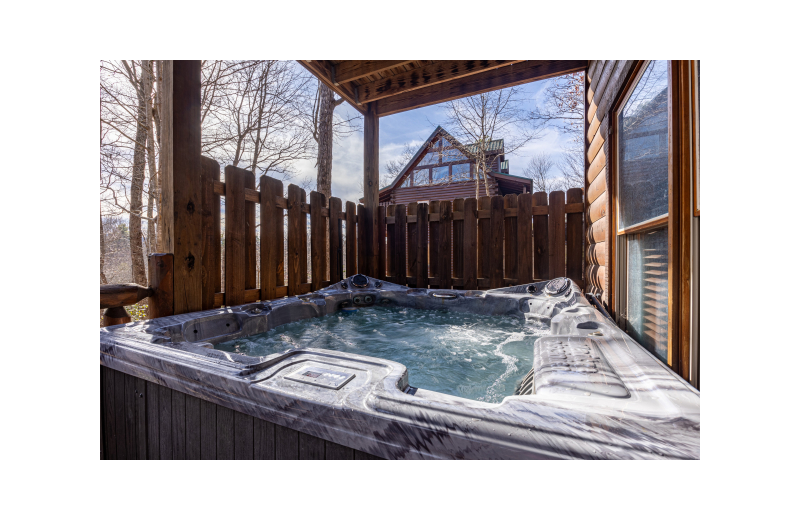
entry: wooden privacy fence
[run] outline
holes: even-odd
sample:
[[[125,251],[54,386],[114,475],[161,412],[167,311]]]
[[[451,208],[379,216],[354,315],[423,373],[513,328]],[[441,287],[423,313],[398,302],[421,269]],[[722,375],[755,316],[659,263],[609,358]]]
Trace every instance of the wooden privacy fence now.
[[[378,251],[367,251],[365,206],[326,197],[312,190],[307,201],[305,190],[290,184],[285,198],[282,181],[263,175],[256,190],[254,175],[249,171],[230,166],[225,167],[225,182],[220,182],[219,164],[203,157],[203,268],[203,309],[237,305],[315,291],[357,273],[415,287],[486,289],[526,283],[565,275],[583,286],[583,189],[568,189],[566,200],[563,192],[542,193],[472,198],[378,207]],[[224,289],[223,293],[220,198],[225,197]],[[378,272],[371,272],[370,259],[377,254]],[[260,255],[260,277],[256,276],[256,255]],[[260,221],[257,227],[255,205],[260,204]],[[255,228],[261,233],[258,251]]]

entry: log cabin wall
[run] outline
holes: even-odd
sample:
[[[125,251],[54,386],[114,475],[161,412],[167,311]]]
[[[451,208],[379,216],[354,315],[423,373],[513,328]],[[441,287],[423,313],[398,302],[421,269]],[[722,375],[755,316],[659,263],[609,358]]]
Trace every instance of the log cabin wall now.
[[[636,60],[590,60],[585,80],[585,129],[586,175],[585,182],[586,204],[585,216],[586,224],[586,270],[585,274],[586,290],[598,296],[607,306],[611,305],[611,268],[610,261],[613,244],[613,228],[611,220],[611,161],[613,157],[609,132],[613,115],[611,111],[636,63]]]
[[[475,180],[460,182],[454,182],[446,184],[430,185],[396,188],[391,195],[391,204],[408,204],[423,201],[440,200],[454,200],[458,198],[467,198],[475,196]],[[488,180],[490,197],[499,194],[496,180],[493,177]],[[481,181],[480,192],[481,195],[485,195],[485,189]]]

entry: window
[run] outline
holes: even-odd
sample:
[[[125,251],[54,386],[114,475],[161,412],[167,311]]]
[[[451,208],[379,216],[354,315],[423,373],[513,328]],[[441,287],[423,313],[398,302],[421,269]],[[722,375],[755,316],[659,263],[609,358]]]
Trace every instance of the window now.
[[[447,183],[449,180],[449,166],[445,166],[439,167],[432,168],[432,184],[438,184]]]
[[[414,172],[414,186],[426,185],[430,184],[430,169],[419,169]]]
[[[665,362],[669,362],[669,338],[668,233],[670,166],[669,156],[670,122],[669,106],[670,92],[670,63],[666,61],[652,61],[643,65],[616,116],[615,128],[616,138],[616,183],[617,275],[621,324],[634,339]]]
[[[457,164],[452,166],[452,179],[454,182],[459,181],[470,180],[470,163],[463,163],[461,164]]]

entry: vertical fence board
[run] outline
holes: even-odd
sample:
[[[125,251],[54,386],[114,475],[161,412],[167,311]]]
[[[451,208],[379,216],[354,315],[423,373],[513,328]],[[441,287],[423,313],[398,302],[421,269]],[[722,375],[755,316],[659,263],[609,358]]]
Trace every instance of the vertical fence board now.
[[[504,287],[503,272],[503,257],[504,251],[503,246],[504,236],[504,202],[502,196],[496,195],[491,198],[490,235],[491,252],[490,271],[489,275],[491,288],[499,288]]]
[[[325,442],[323,439],[300,432],[298,434],[298,458],[301,460],[325,460]]]
[[[277,179],[263,175],[260,180],[260,221],[261,227],[260,236],[261,280],[260,284],[262,298],[268,300],[277,298],[276,287],[284,285],[283,272],[279,273],[279,264],[283,264],[284,254],[283,232],[284,224],[283,209],[277,207],[276,202],[277,198],[283,196],[283,183]]]
[[[234,410],[234,455],[236,460],[252,460],[254,451],[253,448],[253,433],[254,435],[253,417],[248,415]]]
[[[548,251],[550,271],[549,278],[564,277],[566,272],[565,257],[565,200],[563,191],[552,191],[549,196],[548,225]]]
[[[428,247],[429,243],[428,238],[428,203],[420,203],[417,207],[416,246],[415,250],[416,254],[416,259],[415,263],[416,269],[413,273],[416,278],[416,287],[421,288],[428,288]]]
[[[186,456],[185,444],[186,440],[186,433],[185,428],[186,424],[185,405],[186,394],[178,391],[172,391],[172,435],[173,447],[172,451],[174,460],[185,460]]]
[[[200,401],[200,433],[201,453],[200,455],[202,460],[216,460],[217,456],[217,429],[216,425],[217,415],[217,405],[204,400]]]
[[[584,287],[583,276],[583,212],[578,213],[571,213],[566,216],[567,221],[566,238],[567,242],[566,261],[566,276],[576,282],[579,286]],[[583,190],[580,188],[572,188],[567,191],[567,204],[578,203],[583,203]]]
[[[396,223],[387,224],[386,254],[387,260],[387,279],[395,283],[399,283],[395,278],[396,271],[394,251],[396,236],[395,238]],[[396,205],[389,205],[386,212],[387,218],[396,219]]]
[[[533,240],[533,279],[549,279],[549,273],[548,236],[548,215],[537,215],[533,217],[533,229],[534,233]],[[533,202],[535,206],[547,206],[548,202],[546,192],[537,192],[533,194]]]
[[[439,276],[439,235],[440,225],[439,221],[429,220],[429,245],[428,257],[430,277],[435,278]],[[437,219],[440,215],[440,201],[431,201],[429,204],[429,218],[435,214]],[[438,288],[438,285],[431,284],[431,288]]]
[[[463,242],[464,219],[459,220],[453,220],[452,226],[453,228],[453,241],[452,245],[453,257],[453,278],[460,278],[463,280],[464,275],[463,266],[464,251]],[[458,198],[453,200],[453,213],[464,213],[464,198]]]
[[[294,460],[298,459],[299,451],[299,432],[295,430],[275,424],[276,458],[278,460]]]
[[[350,201],[346,201],[346,208],[346,276],[350,277],[357,274],[357,240],[356,205]]]
[[[217,406],[216,411],[216,425],[217,429],[216,434],[217,441],[216,452],[216,456],[218,460],[234,460],[235,456],[234,449],[235,436],[234,427],[234,411],[223,406]]]
[[[478,241],[478,230],[477,207],[478,201],[474,198],[469,198],[464,200],[463,238],[462,244],[463,268],[464,290],[477,290]]]
[[[254,440],[253,438],[254,449],[253,458],[257,460],[275,460],[275,424],[254,418]]]
[[[187,394],[185,398],[186,422],[186,433],[185,454],[187,460],[197,460],[201,459],[201,399]]]
[[[329,201],[329,211],[330,215],[329,220],[329,279],[332,285],[342,280],[343,272],[343,263],[342,265],[343,256],[341,236],[341,200],[333,196]]]
[[[504,278],[518,279],[518,260],[517,247],[518,249],[517,230],[520,220],[515,216],[509,216],[504,218],[504,231],[506,239],[504,241],[505,248],[504,261]],[[509,209],[518,208],[518,198],[516,194],[509,194],[504,196],[504,207]]]
[[[118,460],[127,460],[130,458],[128,454],[127,435],[125,411],[125,374],[118,371],[113,371],[114,385],[114,391],[113,408],[115,412],[116,446],[116,456]]]
[[[250,289],[257,288],[256,265],[256,210],[254,202],[245,201],[245,217],[246,222],[245,237],[245,289]],[[244,175],[244,180],[245,188],[251,189],[255,190],[255,176],[253,172],[247,171]]]
[[[491,223],[490,218],[478,218],[478,278],[483,278],[487,279],[490,277],[491,265]],[[487,211],[491,209],[491,196],[483,196],[478,199],[478,211]]]
[[[220,166],[215,160],[205,157],[201,157],[201,181],[202,215],[203,255],[202,264],[202,310],[213,309],[214,295],[216,289],[217,273],[221,269],[219,256],[217,256],[219,249],[219,244],[215,243],[216,233],[219,228],[219,196],[214,194],[214,181],[218,181],[220,177]]]
[[[246,279],[246,217],[244,188],[246,175],[250,172],[231,166],[226,166],[225,171],[226,201],[225,225],[225,305],[232,306],[243,304]]]
[[[409,275],[413,277],[416,276],[417,268],[417,232],[418,226],[417,222],[410,222],[412,215],[416,221],[417,217],[418,203],[414,202],[407,205],[407,267]],[[417,285],[421,282],[417,281]]]
[[[452,216],[452,206],[451,201],[441,201],[440,208],[438,258],[439,267],[438,265],[439,289],[449,289],[452,287],[451,248]]]
[[[386,206],[378,206],[378,227],[377,236],[379,252],[378,255],[378,270],[375,274],[375,278],[386,279],[386,260],[387,256],[386,231]]]
[[[369,270],[368,262],[367,241],[368,241],[367,236],[368,227],[367,218],[367,212],[365,206],[359,204],[357,207],[357,253],[358,257],[357,261],[358,269],[358,273],[367,274]]]
[[[327,247],[326,232],[326,222],[324,217],[322,211],[326,204],[326,198],[324,194],[312,191],[310,195],[311,229],[311,274],[312,272],[311,287],[312,291],[316,291],[323,288],[323,283],[326,279],[326,251]]]
[[[159,397],[159,455],[156,457],[162,460],[172,460],[173,456],[173,444],[172,437],[173,433],[172,424],[172,392],[169,388],[158,385]]]
[[[299,187],[290,183],[288,190],[288,259],[288,296],[292,296],[300,294],[300,285],[302,283],[302,269],[306,253],[306,247],[305,234],[302,232],[305,228],[306,219],[301,206],[305,199],[305,192]]]
[[[406,259],[406,228],[407,224],[406,213],[406,207],[403,205],[398,205],[395,212],[395,242],[394,246],[395,264],[395,270],[396,283],[402,285],[406,285],[407,268]]]
[[[136,425],[135,408],[136,404],[134,391],[135,387],[134,377],[127,374],[123,374],[124,378],[124,385],[125,389],[124,396],[125,420],[126,428],[125,426],[126,437],[125,442],[128,459],[133,460],[137,459]]]
[[[530,192],[518,195],[517,200],[518,213],[517,220],[517,274],[518,284],[526,284],[532,282],[532,266],[533,262],[532,235],[532,214],[533,196]]]
[[[160,427],[159,423],[160,417],[160,411],[159,398],[160,396],[159,385],[148,381],[146,384],[147,432],[147,455],[149,460],[156,460],[160,459]]]

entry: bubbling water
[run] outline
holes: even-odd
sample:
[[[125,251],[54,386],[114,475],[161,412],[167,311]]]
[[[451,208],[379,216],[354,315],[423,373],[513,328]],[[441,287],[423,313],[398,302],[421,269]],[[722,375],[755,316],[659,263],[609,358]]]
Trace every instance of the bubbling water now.
[[[465,313],[392,307],[367,307],[353,314],[336,313],[323,317],[300,321],[280,326],[266,333],[218,344],[215,349],[252,356],[264,356],[300,347],[334,350],[392,360],[407,366],[410,386],[491,403],[500,403],[505,396],[512,395],[516,386],[533,365],[533,345],[536,339],[547,333],[547,329],[528,324],[519,318],[511,316],[487,316]]]

